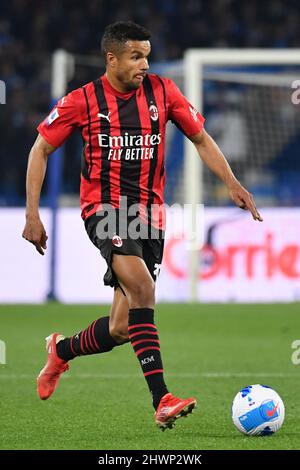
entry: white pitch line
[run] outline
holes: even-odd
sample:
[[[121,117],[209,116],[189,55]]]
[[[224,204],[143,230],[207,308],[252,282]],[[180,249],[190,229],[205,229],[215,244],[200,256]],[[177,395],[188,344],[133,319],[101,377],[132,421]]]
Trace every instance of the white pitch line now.
[[[170,374],[166,373],[166,376],[172,378],[204,378],[213,379],[252,378],[295,378],[299,377],[299,374],[293,373],[273,372],[275,373],[265,372],[250,373],[248,372],[235,373],[213,372],[207,372],[203,373],[186,373]],[[127,374],[123,373],[117,374],[78,374],[70,372],[70,373],[62,376],[63,379],[118,379],[137,378],[142,376],[137,373],[133,374]],[[29,374],[16,374],[2,373],[0,367],[0,379],[6,380],[9,379],[35,379],[37,375]]]

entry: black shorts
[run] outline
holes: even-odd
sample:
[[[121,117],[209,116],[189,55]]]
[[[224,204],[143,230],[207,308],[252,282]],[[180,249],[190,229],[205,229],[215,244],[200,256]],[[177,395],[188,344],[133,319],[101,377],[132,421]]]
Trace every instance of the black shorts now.
[[[134,239],[128,233],[128,227],[127,225],[126,236],[121,238],[118,234],[124,234],[124,227],[122,233],[119,231],[119,225],[117,229],[107,235],[107,226],[104,231],[101,222],[103,222],[106,215],[99,213],[92,215],[85,220],[85,227],[89,237],[93,244],[99,249],[102,256],[106,261],[107,265],[107,270],[103,278],[104,284],[115,288],[120,287],[116,276],[111,266],[113,253],[124,255],[132,255],[140,257],[144,260],[153,279],[155,282],[158,277],[163,256],[164,240],[164,231],[156,229],[152,226],[141,223],[142,235]],[[128,225],[131,223],[129,219]]]

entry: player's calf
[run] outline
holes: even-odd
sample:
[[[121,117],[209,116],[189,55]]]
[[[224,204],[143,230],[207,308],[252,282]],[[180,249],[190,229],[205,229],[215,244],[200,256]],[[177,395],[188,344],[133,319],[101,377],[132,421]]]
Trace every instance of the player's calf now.
[[[128,327],[128,323],[123,325],[119,325],[114,323],[111,325],[110,323],[109,328],[109,332],[112,338],[119,344],[123,344],[129,342]]]

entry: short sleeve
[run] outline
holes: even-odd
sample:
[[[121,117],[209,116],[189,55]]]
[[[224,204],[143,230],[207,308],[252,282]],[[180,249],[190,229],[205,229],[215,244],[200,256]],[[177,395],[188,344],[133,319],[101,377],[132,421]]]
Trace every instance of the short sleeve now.
[[[185,97],[178,88],[172,80],[168,79],[164,79],[166,90],[167,101],[168,109],[168,118],[178,127],[179,127],[186,136],[189,137],[198,133],[202,130],[204,125],[205,119],[193,106]]]
[[[47,117],[41,122],[37,128],[38,132],[42,135],[49,144],[55,147],[59,147],[72,133],[80,124],[81,120],[79,97],[80,88],[70,93],[58,101]]]

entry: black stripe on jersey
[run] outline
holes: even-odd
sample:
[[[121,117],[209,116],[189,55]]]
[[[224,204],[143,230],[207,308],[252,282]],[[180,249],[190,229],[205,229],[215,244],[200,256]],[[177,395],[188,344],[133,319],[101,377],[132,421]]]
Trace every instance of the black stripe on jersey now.
[[[164,102],[165,113],[167,113],[166,97],[166,93],[165,84],[164,85],[162,78],[157,75],[156,77],[158,78],[161,84],[163,90]]]
[[[125,153],[127,150],[131,153],[135,147],[123,147],[123,155],[121,159],[120,178],[120,195],[126,195],[129,201],[139,202],[140,198],[140,183],[141,159],[139,158],[132,160],[125,160]],[[120,127],[120,133],[123,137],[126,133],[129,135],[141,135],[141,125],[137,103],[136,94],[134,94],[127,101],[117,97],[117,102]]]
[[[148,184],[149,196],[147,205],[150,210],[154,200],[153,184],[155,172],[157,164],[158,158],[158,145],[154,145],[154,150],[153,159],[151,159],[149,174],[148,180]],[[146,75],[143,82],[143,85],[148,106],[149,109],[151,105],[157,106],[156,100],[154,94],[150,78]],[[159,134],[159,118],[155,121],[151,119],[151,134]]]
[[[86,142],[83,142],[83,145],[81,157],[81,173],[84,178],[88,181],[90,181],[89,168],[85,154],[86,152],[86,146],[87,146]]]
[[[101,169],[100,173],[101,195],[101,202],[110,202],[110,166],[111,162],[108,158],[109,151],[109,147],[101,147]],[[101,79],[98,79],[93,82],[94,84],[95,92],[99,110],[100,113],[108,115],[109,111],[104,91],[103,85]],[[100,121],[99,117],[100,125],[100,133],[104,132],[105,134],[110,135],[110,123],[106,120]]]
[[[84,94],[85,99],[88,118],[88,124],[89,146],[89,165],[86,158],[86,143],[84,146],[82,153],[82,173],[83,177],[89,181],[90,181],[90,176],[92,168],[92,155],[91,134],[91,124],[90,109],[87,96],[86,89],[82,87]]]
[[[157,77],[159,80],[161,84],[163,91],[164,100],[165,116],[166,122],[167,120],[167,111],[166,96],[166,92],[165,85],[162,79],[157,74]],[[162,178],[165,172],[165,165],[163,160],[161,167],[160,174],[160,178]]]

